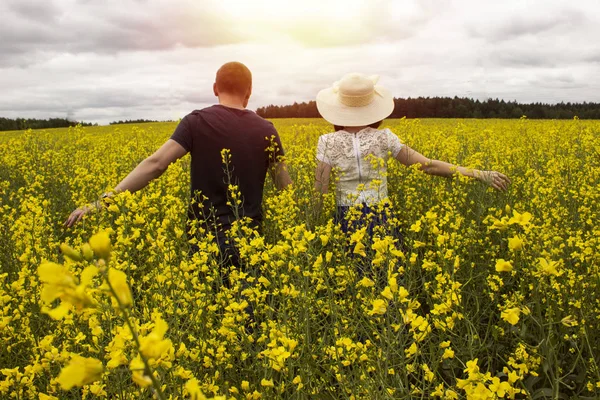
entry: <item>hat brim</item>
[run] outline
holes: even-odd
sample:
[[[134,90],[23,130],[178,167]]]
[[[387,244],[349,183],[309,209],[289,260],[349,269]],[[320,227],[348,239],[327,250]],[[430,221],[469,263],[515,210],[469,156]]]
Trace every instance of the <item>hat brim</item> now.
[[[337,94],[332,87],[320,91],[317,95],[316,99],[317,109],[323,118],[334,125],[345,126],[366,126],[382,120],[388,117],[393,111],[395,106],[392,94],[382,86],[375,85],[376,93],[372,102],[366,106],[356,107],[346,106],[340,102]]]

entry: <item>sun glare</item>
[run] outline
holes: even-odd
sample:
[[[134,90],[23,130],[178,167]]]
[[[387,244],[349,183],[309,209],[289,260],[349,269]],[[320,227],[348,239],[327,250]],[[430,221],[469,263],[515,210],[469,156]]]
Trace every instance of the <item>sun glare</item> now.
[[[330,1],[316,0],[304,0],[300,2],[296,2],[277,0],[259,0],[255,1],[239,0],[223,0],[219,3],[224,12],[237,19],[249,20],[250,19],[261,20],[277,18],[280,20],[295,21],[304,20],[317,17],[338,20],[355,17],[359,14],[360,8],[366,4],[363,0],[334,0]]]
[[[369,3],[362,0],[304,0],[300,2],[295,2],[276,0],[259,0],[255,1],[241,0],[221,0],[217,6],[224,20],[232,24],[232,29],[243,35],[248,42],[267,43],[286,43],[293,42],[310,46],[333,45],[346,43],[349,37],[362,29],[356,22]]]

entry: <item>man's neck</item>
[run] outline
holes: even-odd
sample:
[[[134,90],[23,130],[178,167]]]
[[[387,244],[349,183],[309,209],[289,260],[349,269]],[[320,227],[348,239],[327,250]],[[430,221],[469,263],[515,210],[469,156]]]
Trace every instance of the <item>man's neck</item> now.
[[[225,96],[219,96],[219,104],[227,107],[239,109],[244,110],[245,108],[243,102],[236,98]]]

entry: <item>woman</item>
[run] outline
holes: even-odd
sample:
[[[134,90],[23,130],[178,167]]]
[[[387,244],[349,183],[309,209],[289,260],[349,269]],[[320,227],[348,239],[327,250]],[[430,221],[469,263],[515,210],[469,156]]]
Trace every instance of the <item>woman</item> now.
[[[391,156],[407,167],[418,163],[422,171],[431,175],[450,177],[457,173],[483,181],[498,190],[506,191],[510,180],[504,174],[494,171],[483,171],[456,166],[442,161],[429,159],[401,142],[399,138],[388,129],[378,129],[382,121],[391,114],[394,108],[394,102],[391,93],[377,83],[378,77],[355,73],[346,75],[332,86],[319,92],[316,99],[317,107],[323,118],[334,125],[336,131],[319,137],[315,189],[322,194],[328,191],[331,171],[334,167],[340,172],[336,196],[337,205],[336,222],[341,222],[343,231],[348,232],[348,225],[346,215],[351,207],[359,206],[363,216],[373,215],[372,207],[387,198],[386,162],[377,162],[382,159],[386,161]],[[375,224],[381,224],[385,219],[385,214],[376,213]],[[368,227],[371,234],[374,223]]]

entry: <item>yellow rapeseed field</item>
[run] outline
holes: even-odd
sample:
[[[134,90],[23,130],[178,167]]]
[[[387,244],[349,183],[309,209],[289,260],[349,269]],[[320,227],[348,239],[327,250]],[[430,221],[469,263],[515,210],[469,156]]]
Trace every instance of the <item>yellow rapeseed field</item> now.
[[[137,398],[331,399],[391,399],[600,398],[600,121],[407,120],[386,120],[386,124],[405,142],[427,156],[475,168],[498,170],[508,175],[513,183],[505,194],[468,178],[440,179],[390,161],[388,181],[394,216],[370,238],[363,228],[346,237],[333,222],[334,198],[328,194],[321,206],[313,192],[317,137],[332,130],[321,120],[276,120],[294,183],[292,189],[278,193],[269,181],[265,190],[263,235],[259,235],[240,223],[231,232],[244,258],[241,271],[220,266],[211,232],[197,231],[193,238],[186,235],[186,213],[189,195],[189,155],[171,166],[163,176],[138,193],[117,195],[107,209],[90,215],[69,231],[61,226],[71,211],[116,185],[138,163],[159,147],[173,133],[175,123],[165,123],[0,133],[0,398],[22,399]],[[189,242],[197,244],[201,251],[189,257]]]

